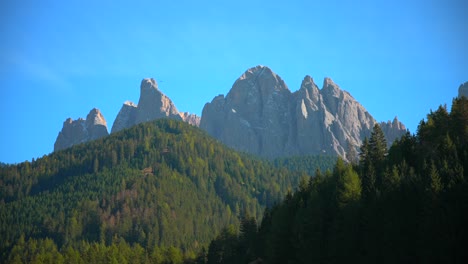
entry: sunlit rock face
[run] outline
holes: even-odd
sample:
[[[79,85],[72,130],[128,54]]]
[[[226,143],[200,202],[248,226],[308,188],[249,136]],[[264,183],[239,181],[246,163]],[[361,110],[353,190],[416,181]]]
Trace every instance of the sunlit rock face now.
[[[248,70],[236,80],[226,97],[222,95],[216,96],[212,101],[204,106],[200,123],[200,127],[216,138],[235,149],[268,158],[274,158],[284,156],[319,154],[334,155],[346,157],[346,150],[351,147],[358,149],[364,137],[369,136],[376,121],[349,93],[343,90],[329,78],[325,78],[321,90],[310,76],[305,77],[299,90],[293,93],[288,88],[284,81],[268,67],[262,66],[256,66]],[[383,123],[384,129],[389,135],[389,143],[406,132],[406,128],[397,119],[393,122]]]
[[[143,122],[152,121],[161,118],[168,118],[185,121],[195,126],[198,126],[200,122],[200,118],[196,115],[185,112],[179,112],[171,99],[159,90],[157,83],[153,78],[147,78],[142,80],[140,87],[140,96],[138,105],[128,101],[124,103],[116,118],[112,127],[111,134]]]
[[[54,151],[58,151],[72,146],[78,144],[97,139],[109,135],[107,128],[107,124],[105,119],[99,109],[93,108],[89,113],[85,119],[80,118],[76,120],[69,118],[64,122],[63,127],[58,136],[54,145]]]
[[[460,97],[464,96],[468,98],[468,82],[464,82],[466,83],[461,84],[458,91],[458,97]]]

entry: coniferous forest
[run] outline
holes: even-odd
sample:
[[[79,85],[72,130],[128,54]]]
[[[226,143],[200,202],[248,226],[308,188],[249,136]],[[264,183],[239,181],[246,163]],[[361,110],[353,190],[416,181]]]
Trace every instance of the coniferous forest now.
[[[375,126],[370,138],[362,143],[359,164],[347,164],[339,159],[330,173],[318,171],[308,181],[302,180],[296,192],[287,194],[283,202],[265,210],[261,223],[257,223],[254,216],[243,217],[238,233],[233,227],[226,228],[210,244],[206,263],[467,263],[468,259],[468,181],[468,99],[454,99],[450,114],[445,107],[439,107],[435,112],[431,111],[426,120],[421,121],[416,135],[407,134],[397,141],[387,150],[385,139],[379,126]]]
[[[325,169],[333,167],[336,157],[303,157],[283,159],[276,162],[267,161],[233,151],[212,138],[202,131],[183,122],[164,119],[139,125],[106,138],[80,145],[28,162],[0,167],[0,232],[2,239],[0,250],[2,259],[11,262],[32,262],[43,259],[67,263],[73,262],[70,258],[82,259],[86,263],[96,263],[116,260],[120,263],[128,262],[177,263],[184,259],[193,260],[198,252],[206,251],[209,243],[222,228],[229,225],[239,226],[240,215],[247,214],[261,220],[264,208],[272,206],[282,200],[287,191],[295,188],[302,177],[307,177],[310,166],[296,166],[289,170],[278,164],[297,164],[296,160],[306,160],[312,165]]]
[[[0,166],[0,254],[2,262],[11,263],[347,263],[464,263],[468,261],[467,239],[468,203],[468,99],[454,99],[451,110],[441,106],[420,123],[415,135],[408,133],[388,148],[382,131],[377,124],[371,135],[361,146],[359,162],[350,163],[331,157],[300,157],[269,161],[238,153],[224,146],[200,130],[178,121],[163,120],[139,125],[103,139],[76,146],[29,162]]]

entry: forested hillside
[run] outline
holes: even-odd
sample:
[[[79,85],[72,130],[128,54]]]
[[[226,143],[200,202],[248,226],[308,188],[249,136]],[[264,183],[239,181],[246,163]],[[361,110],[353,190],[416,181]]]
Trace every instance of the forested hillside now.
[[[468,242],[468,98],[454,99],[450,114],[443,106],[427,115],[427,119],[420,122],[416,135],[408,134],[394,143],[388,151],[383,133],[379,126],[375,126],[371,136],[362,144],[359,164],[345,164],[342,160],[338,160],[333,171],[328,173],[317,172],[309,181],[302,180],[295,194],[289,193],[281,204],[266,210],[259,227],[254,216],[247,216],[241,221],[240,232],[231,226],[226,228],[210,245],[206,263],[290,263],[468,263],[468,253],[466,246]]]
[[[54,262],[70,262],[71,257],[88,262],[102,262],[101,257],[115,258],[120,264],[126,260],[133,263],[150,261],[157,264],[165,260],[177,263],[184,258],[193,259],[223,227],[230,225],[238,226],[240,215],[249,215],[260,219],[266,206],[270,207],[281,200],[289,189],[295,189],[301,177],[308,177],[304,172],[291,172],[284,168],[276,168],[273,163],[235,152],[208,136],[205,132],[182,122],[170,120],[159,120],[152,123],[145,123],[105,138],[60,151],[31,162],[0,167],[0,234],[2,241],[0,247],[3,260],[30,262],[36,259],[48,259]],[[309,162],[315,163],[314,158],[308,157]]]

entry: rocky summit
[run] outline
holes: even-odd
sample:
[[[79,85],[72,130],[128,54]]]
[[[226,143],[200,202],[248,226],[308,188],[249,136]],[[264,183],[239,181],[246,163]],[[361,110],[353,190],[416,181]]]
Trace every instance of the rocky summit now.
[[[268,158],[286,156],[320,154],[345,156],[347,149],[360,146],[364,137],[369,136],[376,121],[361,104],[356,101],[349,93],[343,90],[329,78],[325,78],[321,90],[310,76],[305,77],[299,90],[293,93],[289,89],[283,80],[269,68],[264,66],[256,66],[248,70],[237,79],[226,97],[219,95],[204,106],[200,123],[200,127],[216,138],[235,149]],[[396,119],[392,122],[383,122],[381,125],[389,143],[406,132],[405,126]]]
[[[460,99],[463,95],[464,96],[468,98],[468,82],[464,82],[466,83],[461,84],[458,91],[458,97],[460,97]]]
[[[142,80],[140,87],[140,96],[138,105],[128,101],[124,103],[115,120],[112,127],[111,133],[117,132],[123,129],[128,128],[137,124],[154,120],[161,118],[168,118],[185,121],[193,125],[198,126],[200,121],[199,117],[193,114],[179,112],[172,101],[158,89],[157,82],[151,78],[147,78]]]
[[[89,113],[85,119],[79,118],[77,120],[73,120],[69,117],[63,124],[63,128],[59,133],[54,146],[54,151],[58,151],[72,146],[78,144],[93,140],[109,135],[107,128],[107,124],[105,119],[101,113],[99,109],[93,108]]]

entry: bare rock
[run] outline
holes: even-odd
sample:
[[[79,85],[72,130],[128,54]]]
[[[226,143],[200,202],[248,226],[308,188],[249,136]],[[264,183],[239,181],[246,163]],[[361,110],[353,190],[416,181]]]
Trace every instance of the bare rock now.
[[[405,125],[400,122],[396,116],[393,121],[382,122],[379,124],[386,137],[387,143],[390,148],[391,144],[391,143],[397,139],[401,138],[407,131]]]
[[[194,126],[199,127],[201,118],[195,114],[193,114],[186,112],[182,112],[184,113],[180,113],[182,120]]]
[[[336,155],[346,158],[346,151],[351,148],[357,150],[365,136],[369,136],[376,121],[359,102],[354,99],[349,93],[343,90],[329,78],[325,78],[321,90],[310,76],[305,77],[299,90],[292,94],[282,79],[267,67],[263,66],[256,66],[248,70],[237,79],[226,97],[220,95],[214,98],[211,103],[207,103],[203,109],[200,127],[219,140],[236,149],[269,158],[284,156],[319,154]],[[388,142],[392,141],[403,134],[406,130],[402,124],[396,120],[389,125],[385,125],[384,132],[389,133]]]
[[[134,125],[136,119],[137,107],[134,103],[128,101],[123,104],[123,105],[118,114],[113,124],[112,128],[111,133],[114,133]]]
[[[468,82],[464,82],[466,83],[461,84],[458,91],[458,97],[466,96],[464,97],[468,98]]]
[[[225,98],[222,96],[215,97],[212,102],[205,105],[200,123],[200,127],[226,144],[235,148],[241,151],[252,153],[262,156],[271,157],[281,156],[284,150],[289,136],[289,132],[287,128],[289,124],[290,114],[289,103],[292,95],[288,88],[282,79],[267,67],[263,66],[258,66],[248,70],[241,76],[237,79],[232,88]]]
[[[86,120],[79,117],[76,121],[69,118],[64,122],[63,127],[61,131],[58,136],[54,145],[54,151],[57,151],[68,148],[74,145],[97,139],[109,135],[107,128],[107,124],[105,118],[101,113],[99,109],[94,108],[88,113]]]
[[[142,80],[140,87],[140,96],[138,105],[131,102],[124,103],[114,122],[111,133],[114,133],[124,129],[129,128],[140,123],[151,121],[161,118],[169,118],[177,120],[182,120],[195,126],[199,126],[200,118],[194,114],[184,113],[179,112],[171,99],[159,90],[156,80],[152,78],[146,78]]]

